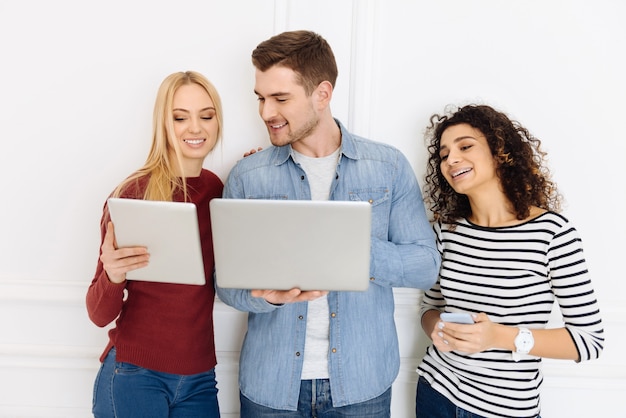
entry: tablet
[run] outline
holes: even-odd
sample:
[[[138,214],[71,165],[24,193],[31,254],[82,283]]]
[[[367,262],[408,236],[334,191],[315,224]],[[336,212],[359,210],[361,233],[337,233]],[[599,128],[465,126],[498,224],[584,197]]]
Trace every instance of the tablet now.
[[[371,206],[368,202],[340,201],[229,199],[213,199],[210,203],[210,208],[215,260],[215,275],[217,285],[223,288],[261,289],[286,290],[297,287],[303,290],[319,290],[364,291],[368,289],[370,278]]]
[[[150,254],[149,264],[145,267],[131,271],[126,274],[127,280],[135,280],[182,284],[204,285],[206,281],[200,239],[196,206],[192,203],[155,201],[135,199],[108,198],[108,207],[114,227],[118,247],[145,246]]]

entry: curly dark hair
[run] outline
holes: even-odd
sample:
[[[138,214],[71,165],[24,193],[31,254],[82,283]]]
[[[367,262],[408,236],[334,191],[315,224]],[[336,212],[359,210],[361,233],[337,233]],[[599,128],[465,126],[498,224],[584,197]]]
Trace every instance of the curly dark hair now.
[[[561,197],[548,169],[544,164],[546,153],[540,149],[541,141],[530,134],[528,130],[517,122],[510,119],[503,113],[496,110],[489,106],[470,104],[456,109],[448,108],[444,115],[435,114],[430,117],[430,124],[426,130],[426,139],[429,156],[424,189],[425,198],[433,215],[433,221],[439,221],[450,224],[461,218],[467,218],[472,214],[468,196],[456,192],[445,179],[441,170],[440,144],[442,135],[447,128],[460,124],[467,124],[481,132],[486,138],[496,165],[497,174],[502,184],[503,190],[519,220],[529,217],[531,205],[559,213],[561,209]]]

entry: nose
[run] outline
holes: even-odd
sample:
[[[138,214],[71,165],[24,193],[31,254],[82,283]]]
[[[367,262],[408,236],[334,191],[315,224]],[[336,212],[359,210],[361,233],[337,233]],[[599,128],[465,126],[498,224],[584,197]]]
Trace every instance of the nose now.
[[[445,161],[447,165],[451,166],[459,162],[460,161],[460,157],[458,153],[453,150],[450,150]]]
[[[188,129],[190,133],[199,133],[201,130],[200,126],[200,122],[197,117],[192,117],[190,120]]]
[[[267,101],[263,101],[259,102],[259,113],[261,117],[264,121],[268,121],[272,119],[275,115],[275,107],[270,103],[266,100]]]

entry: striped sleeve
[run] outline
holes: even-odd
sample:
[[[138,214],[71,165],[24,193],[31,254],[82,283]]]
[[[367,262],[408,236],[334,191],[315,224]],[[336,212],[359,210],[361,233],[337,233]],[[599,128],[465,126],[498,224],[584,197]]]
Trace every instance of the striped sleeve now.
[[[549,266],[553,293],[554,293],[562,314],[564,323],[576,346],[579,354],[579,361],[583,361],[598,358],[603,349],[604,341],[604,332],[599,310],[584,256],[582,242],[576,229],[572,227],[566,219],[559,216],[562,222],[561,229],[554,236],[548,251]]]
[[[425,312],[432,309],[436,309],[442,311],[445,306],[445,301],[441,293],[440,286],[440,275],[438,275],[438,279],[431,289],[425,291],[422,297],[420,305],[420,319],[424,314]],[[437,248],[441,256],[443,256],[443,249],[441,237],[441,226],[438,222],[433,225],[433,230],[435,234]]]

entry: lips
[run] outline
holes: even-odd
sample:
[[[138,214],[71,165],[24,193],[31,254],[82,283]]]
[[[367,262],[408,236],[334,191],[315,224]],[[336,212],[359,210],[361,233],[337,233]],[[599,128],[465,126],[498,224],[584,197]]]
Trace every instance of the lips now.
[[[193,145],[197,145],[201,144],[207,140],[204,138],[190,138],[188,139],[184,139],[183,141],[188,144]]]
[[[287,125],[287,122],[283,122],[285,123],[278,124],[274,124],[268,123],[268,126],[272,129],[276,129],[274,130],[280,129]]]
[[[469,168],[462,168],[464,169],[457,170],[453,172],[450,173],[452,178],[456,178],[462,175],[471,171],[473,169]]]

